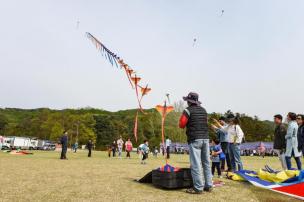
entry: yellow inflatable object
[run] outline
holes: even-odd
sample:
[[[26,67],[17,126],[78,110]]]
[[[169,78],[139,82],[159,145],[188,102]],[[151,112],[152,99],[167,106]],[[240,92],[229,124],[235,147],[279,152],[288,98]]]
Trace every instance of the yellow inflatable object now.
[[[230,172],[228,172],[227,175],[228,179],[230,179],[234,181],[246,181],[246,180],[237,174]]]
[[[300,171],[298,170],[287,170],[285,171],[287,176],[290,178],[292,178],[300,175]]]
[[[271,173],[261,170],[258,173],[258,177],[263,180],[276,183],[281,183],[289,179],[299,175],[300,172],[298,171],[288,170],[286,171],[282,171],[278,173]]]

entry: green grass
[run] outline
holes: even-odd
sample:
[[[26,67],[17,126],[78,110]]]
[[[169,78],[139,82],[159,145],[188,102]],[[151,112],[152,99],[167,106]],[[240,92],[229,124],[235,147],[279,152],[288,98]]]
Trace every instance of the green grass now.
[[[58,160],[59,152],[36,152],[31,156],[18,156],[0,152],[0,201],[129,201],[221,201],[244,201],[248,202],[255,201],[296,201],[295,199],[269,191],[254,187],[248,183],[240,182],[234,182],[229,180],[223,179],[225,186],[217,188],[211,193],[206,193],[202,195],[189,195],[184,192],[186,190],[166,191],[154,188],[152,185],[145,185],[134,182],[134,179],[138,179],[142,177],[150,171],[164,164],[163,157],[154,158],[150,157],[147,165],[140,165],[137,155],[133,154],[133,159],[108,159],[106,152],[93,152],[93,158],[89,159],[86,152],[80,151],[78,154],[68,153],[69,160],[65,161]],[[277,158],[270,158],[245,157],[244,162],[245,168],[255,170],[261,168],[266,164],[279,169],[280,165]],[[181,167],[189,167],[188,155],[173,155],[170,164]]]

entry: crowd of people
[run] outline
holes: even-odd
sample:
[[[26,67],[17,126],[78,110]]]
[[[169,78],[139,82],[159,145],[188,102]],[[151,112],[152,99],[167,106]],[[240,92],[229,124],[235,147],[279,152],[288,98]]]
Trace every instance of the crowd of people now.
[[[301,157],[303,155],[304,143],[304,115],[298,115],[294,113],[290,112],[287,116],[287,120],[288,124],[287,129],[283,121],[283,116],[278,114],[274,116],[274,121],[276,125],[275,133],[274,138],[274,150],[280,158],[281,163],[284,170],[288,169],[289,171],[292,167],[291,162],[291,158],[294,157],[296,161],[298,170],[302,169]]]
[[[111,157],[116,157],[116,153],[118,153],[118,157],[121,158],[122,158],[123,149],[125,148],[126,156],[126,158],[131,158],[131,153],[133,149],[133,145],[130,138],[129,137],[125,143],[124,142],[121,136],[120,137],[117,141],[113,141],[113,143],[109,146],[108,147],[108,156]]]
[[[118,158],[122,158],[123,149],[126,153],[126,158],[131,158],[131,153],[133,150],[133,145],[130,138],[124,143],[124,142],[121,136],[120,137],[117,141],[113,141],[113,142],[108,148],[108,157],[116,157],[116,153],[118,153]],[[146,139],[142,144],[141,143],[137,149],[137,153],[139,154],[141,161],[142,164],[146,164],[146,160],[148,159],[149,152],[150,152],[148,139],[147,141]]]
[[[223,171],[228,172],[235,172],[244,169],[241,154],[241,145],[245,139],[244,133],[240,125],[239,118],[230,113],[225,117],[221,117],[218,119],[213,119],[212,127],[216,133],[216,138],[211,140],[211,146],[209,141],[207,112],[201,105],[198,93],[190,93],[183,99],[187,102],[188,106],[183,112],[179,122],[179,128],[186,128],[187,142],[188,142],[191,173],[193,181],[193,188],[187,190],[187,193],[194,194],[200,194],[204,191],[208,192],[212,191],[213,184],[212,179],[217,171],[218,176],[221,177]],[[304,115],[289,112],[286,118],[288,123],[287,128],[283,122],[283,116],[278,114],[274,116],[274,121],[276,125],[274,133],[274,141],[273,152],[279,156],[283,170],[292,169],[291,158],[294,157],[297,164],[298,171],[302,169],[301,157],[303,156],[304,144]],[[129,138],[125,143],[121,137],[109,146],[108,151],[109,157],[116,157],[117,152],[120,159],[124,149],[126,153],[126,158],[131,158],[131,154],[133,147],[131,140]],[[137,149],[137,153],[140,155],[141,163],[145,165],[150,151],[148,140],[145,140]],[[170,159],[170,147],[172,143],[170,139],[166,138],[165,143],[160,147],[167,159]],[[66,159],[67,143],[67,133],[66,131],[61,139],[62,148],[61,159]],[[87,145],[89,152],[88,156],[91,157],[92,141],[89,141]],[[259,148],[260,154],[266,151],[262,144]],[[158,151],[155,146],[152,152]]]
[[[220,117],[219,120],[213,119],[212,127],[217,134],[217,138],[212,140],[211,147],[209,146],[208,123],[206,110],[202,106],[197,93],[189,93],[188,96],[182,98],[187,102],[188,107],[184,110],[179,123],[180,128],[186,128],[186,132],[189,146],[189,152],[191,172],[193,180],[193,188],[187,190],[187,193],[194,194],[200,194],[204,191],[210,192],[212,189],[212,178],[217,170],[219,176],[221,176],[221,172],[225,169],[225,165],[227,165],[227,172],[231,171],[233,172],[243,170],[243,163],[241,157],[241,145],[245,139],[244,133],[240,127],[239,118],[231,114],[230,114],[225,117]],[[286,117],[288,124],[286,128],[284,123],[283,123],[283,115],[275,115],[274,120],[276,127],[274,134],[274,150],[280,158],[283,170],[289,169],[288,170],[292,169],[291,158],[294,157],[297,164],[298,171],[302,169],[301,158],[299,157],[303,156],[304,142],[304,117],[303,115],[290,112]],[[210,157],[209,159],[210,149],[211,151],[211,155],[212,167],[210,167]],[[264,152],[262,147],[260,152]]]

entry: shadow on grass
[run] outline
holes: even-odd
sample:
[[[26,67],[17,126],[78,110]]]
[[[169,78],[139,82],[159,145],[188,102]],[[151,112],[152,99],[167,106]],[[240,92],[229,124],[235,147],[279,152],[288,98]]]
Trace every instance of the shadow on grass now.
[[[176,192],[183,193],[185,192],[185,188],[179,189],[166,189],[159,187],[155,186],[151,183],[140,183],[137,179],[131,178],[123,178],[126,180],[134,184],[139,185],[145,188],[149,189],[153,189],[165,192]]]

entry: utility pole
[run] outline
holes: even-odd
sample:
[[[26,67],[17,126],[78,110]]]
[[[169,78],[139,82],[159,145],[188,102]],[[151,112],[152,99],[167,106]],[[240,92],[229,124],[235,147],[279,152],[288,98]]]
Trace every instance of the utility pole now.
[[[79,132],[79,126],[80,122],[78,120],[75,125],[76,125],[76,142],[78,142]]]

